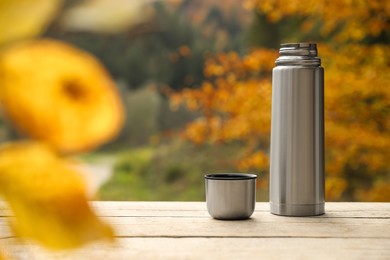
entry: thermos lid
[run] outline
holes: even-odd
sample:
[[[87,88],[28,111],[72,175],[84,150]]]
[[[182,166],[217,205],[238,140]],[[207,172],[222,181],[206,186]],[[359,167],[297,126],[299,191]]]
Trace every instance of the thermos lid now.
[[[309,56],[316,57],[317,55],[317,44],[313,43],[283,43],[285,44],[281,44],[281,47],[279,53],[281,56],[284,55],[297,56],[295,55],[302,56]]]
[[[289,65],[296,66],[320,66],[322,61],[318,58],[317,53],[317,44],[313,43],[285,43],[281,45],[279,52],[280,56],[276,61],[276,65],[279,66]]]

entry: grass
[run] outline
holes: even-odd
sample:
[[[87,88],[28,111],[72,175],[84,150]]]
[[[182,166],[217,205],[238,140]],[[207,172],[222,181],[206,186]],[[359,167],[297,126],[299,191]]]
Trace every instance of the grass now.
[[[116,153],[116,162],[114,165],[114,173],[111,179],[102,186],[97,195],[97,199],[104,200],[135,201],[139,200],[144,201],[205,201],[204,174],[212,172],[238,172],[235,168],[236,161],[244,149],[238,144],[232,144],[220,146],[212,145],[206,145],[198,146],[179,140],[173,140],[155,147],[151,146],[138,148],[134,148]]]

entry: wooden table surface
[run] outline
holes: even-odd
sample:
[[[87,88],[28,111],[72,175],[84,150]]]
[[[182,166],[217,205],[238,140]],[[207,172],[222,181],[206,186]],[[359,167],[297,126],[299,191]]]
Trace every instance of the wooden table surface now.
[[[213,219],[208,215],[205,202],[93,202],[93,206],[102,218],[113,225],[116,232],[117,240],[115,244],[95,243],[74,251],[60,252],[50,252],[34,244],[20,245],[10,232],[5,223],[9,213],[0,210],[0,247],[5,250],[4,254],[16,259],[178,259],[390,259],[390,203],[326,203],[326,214],[318,217],[282,217],[269,214],[269,203],[257,203],[255,212],[249,220],[235,221],[222,221]]]

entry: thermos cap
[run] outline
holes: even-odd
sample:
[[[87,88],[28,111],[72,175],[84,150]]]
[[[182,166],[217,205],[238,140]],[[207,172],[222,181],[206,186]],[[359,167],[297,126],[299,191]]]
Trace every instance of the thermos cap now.
[[[279,52],[280,56],[276,61],[277,66],[289,65],[304,66],[321,66],[321,60],[317,56],[317,44],[313,43],[285,43],[281,45]]]
[[[257,175],[253,174],[237,173],[218,173],[214,174],[209,174],[205,175],[206,201],[208,211],[211,216],[216,219],[230,220],[247,219],[253,214],[255,208],[256,196],[256,181]]]

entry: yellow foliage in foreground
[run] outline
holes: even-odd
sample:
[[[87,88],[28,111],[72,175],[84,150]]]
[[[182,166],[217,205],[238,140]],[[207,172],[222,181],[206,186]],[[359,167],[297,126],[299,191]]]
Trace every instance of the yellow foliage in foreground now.
[[[1,30],[0,35],[0,45],[14,41],[33,37],[43,32],[51,20],[53,19],[63,0],[0,0],[0,26]]]
[[[49,145],[54,149],[63,153],[72,153],[92,150],[111,139],[116,135],[121,128],[124,120],[123,109],[118,92],[114,84],[106,71],[94,57],[67,44],[53,40],[43,39],[14,44],[0,53],[0,74],[1,78],[0,99],[7,115],[19,130],[28,135]]]
[[[76,167],[72,167],[66,159],[57,156],[58,153],[74,153],[91,150],[106,142],[118,133],[123,123],[124,116],[122,103],[113,82],[98,61],[89,54],[63,43],[51,40],[35,40],[11,45],[0,52],[0,101],[5,114],[18,129],[40,142],[27,142],[7,144],[0,148],[0,194],[8,203],[15,217],[13,225],[16,234],[21,237],[35,240],[48,247],[60,249],[76,247],[101,238],[113,238],[113,230],[97,218],[88,204],[85,185]]]
[[[47,147],[41,144],[33,142],[8,143],[0,147],[0,195],[4,197],[12,210],[15,217],[13,225],[16,234],[24,238],[30,238],[52,248],[70,248],[79,246],[87,242],[103,238],[111,239],[113,235],[112,229],[97,218],[88,204],[86,194],[86,188],[81,176],[70,163],[58,157]]]
[[[99,220],[89,205],[84,182],[78,169],[58,154],[78,153],[92,150],[113,138],[119,131],[123,124],[124,116],[124,109],[114,83],[104,68],[93,56],[67,44],[52,40],[30,40],[23,42],[17,41],[34,37],[42,32],[54,16],[62,1],[58,0],[1,0],[0,5],[0,97],[1,110],[16,128],[28,136],[37,140],[5,144],[0,147],[0,197],[6,201],[13,213],[12,226],[16,234],[22,238],[34,240],[47,247],[58,249],[74,248],[98,239],[113,239],[113,229]],[[0,259],[6,256],[0,255]]]

